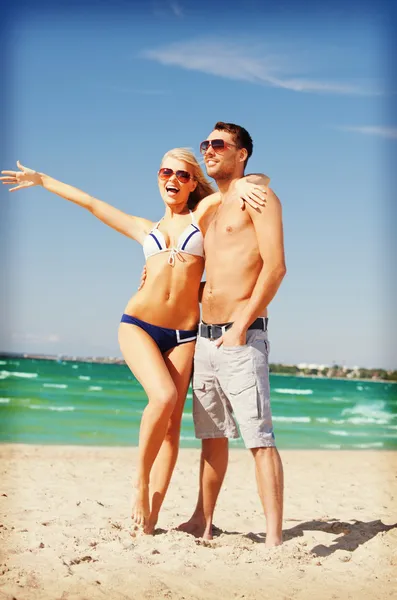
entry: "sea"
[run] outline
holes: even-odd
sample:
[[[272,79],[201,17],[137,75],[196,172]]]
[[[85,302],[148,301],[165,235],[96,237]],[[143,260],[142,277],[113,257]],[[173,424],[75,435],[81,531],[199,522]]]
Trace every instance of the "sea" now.
[[[0,361],[0,443],[114,446],[134,446],[138,444],[139,425],[147,400],[143,389],[125,365],[18,358],[5,358]],[[393,383],[274,375],[270,375],[273,419],[277,445],[281,449],[316,449],[397,450],[397,385]],[[192,412],[192,392],[189,388],[182,421],[181,447],[200,447],[200,442],[195,439]],[[231,447],[243,447],[241,440],[231,441]]]

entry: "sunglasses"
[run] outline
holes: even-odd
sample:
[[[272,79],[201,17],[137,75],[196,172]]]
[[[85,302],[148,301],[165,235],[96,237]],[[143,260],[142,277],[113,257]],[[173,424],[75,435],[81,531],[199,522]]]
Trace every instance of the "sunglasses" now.
[[[184,170],[179,170],[175,171],[169,168],[160,168],[159,172],[158,170],[158,175],[161,180],[167,180],[175,173],[176,176],[178,180],[182,183],[186,183],[191,179],[193,179],[193,176],[188,172]]]
[[[222,139],[215,139],[211,140],[206,140],[200,143],[200,150],[201,154],[205,154],[210,146],[211,146],[214,151],[214,152],[219,153],[224,152],[227,147],[232,146],[237,147],[236,144],[229,143]]]

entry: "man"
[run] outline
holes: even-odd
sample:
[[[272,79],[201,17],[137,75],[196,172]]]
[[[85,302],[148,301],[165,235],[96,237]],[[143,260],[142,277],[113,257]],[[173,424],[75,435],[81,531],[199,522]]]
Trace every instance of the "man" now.
[[[205,238],[206,276],[202,297],[202,319],[195,351],[193,385],[193,413],[196,435],[202,442],[199,497],[196,508],[190,520],[178,529],[212,540],[212,521],[216,503],[227,468],[228,458],[228,439],[238,437],[237,421],[245,444],[254,457],[258,491],[267,522],[266,546],[282,544],[283,478],[282,462],[275,445],[271,415],[268,368],[267,307],[275,295],[286,272],[283,243],[282,213],[280,201],[269,188],[265,209],[248,207],[243,212],[233,198],[234,181],[242,177],[253,148],[252,138],[244,128],[234,124],[219,122],[200,148],[203,155],[208,175],[216,181],[223,201],[209,224]]]

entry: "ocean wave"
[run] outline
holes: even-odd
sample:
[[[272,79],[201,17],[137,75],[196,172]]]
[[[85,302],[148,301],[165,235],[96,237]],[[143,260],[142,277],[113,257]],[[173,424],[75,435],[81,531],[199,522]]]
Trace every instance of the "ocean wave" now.
[[[324,444],[319,446],[322,448],[327,449],[340,449],[341,447],[341,445],[337,444]]]
[[[45,383],[44,382],[43,387],[48,388],[65,389],[69,388],[67,384],[59,384]]]
[[[29,407],[30,409],[41,410],[47,410],[60,412],[73,411],[75,410],[75,407],[71,406],[61,407],[54,406],[34,405],[30,405]]]
[[[102,387],[98,386],[89,386],[89,391],[102,391],[103,389]]]
[[[279,394],[300,395],[311,395],[313,394],[313,390],[309,389],[300,389],[280,388],[275,388],[274,391],[275,392]]]
[[[357,403],[354,407],[350,408],[345,408],[342,412],[342,416],[348,416],[354,418],[375,419],[388,422],[393,419],[394,415],[386,410],[385,409],[386,403],[382,400],[378,400],[380,401],[375,401],[369,404]]]
[[[79,376],[78,379],[82,380],[87,381],[91,380],[91,377],[89,376]]]
[[[362,437],[370,437],[373,435],[370,433],[353,431],[337,430],[330,430],[326,433],[337,436]]]
[[[38,377],[38,373],[32,373],[16,372],[12,372],[4,370],[0,372],[0,379],[4,379],[8,377],[27,378],[34,378]]]
[[[196,438],[193,436],[181,436],[180,439],[182,441],[194,441],[192,440],[196,441]]]
[[[361,444],[352,444],[352,447],[355,448],[365,449],[374,448],[379,448],[383,447],[383,443],[381,442],[371,442],[373,443]]]
[[[186,398],[187,398],[191,399],[193,397],[192,393],[188,392],[190,393],[187,393]]]
[[[183,413],[182,416],[182,420],[189,420],[189,421],[193,420],[193,415],[190,413]]]
[[[80,367],[77,365],[72,365],[72,369],[77,369]]]
[[[10,403],[11,399],[12,398],[0,397],[0,404],[6,404]]]
[[[0,360],[0,365],[5,365],[8,363],[5,361]]]
[[[306,423],[310,423],[311,421],[311,417],[301,416],[303,417],[293,417],[277,416],[273,416],[272,419],[274,421],[281,422],[285,422]]]

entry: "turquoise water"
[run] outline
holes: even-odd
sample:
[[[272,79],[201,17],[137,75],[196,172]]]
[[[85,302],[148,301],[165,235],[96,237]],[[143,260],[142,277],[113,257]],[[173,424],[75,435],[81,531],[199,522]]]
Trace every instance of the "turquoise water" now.
[[[146,403],[146,395],[126,366],[90,363],[25,359],[1,359],[0,364],[0,442],[10,442],[40,444],[67,444],[113,446],[137,445],[140,419]],[[381,449],[397,449],[397,384],[308,378],[271,375],[272,407],[277,444],[280,448]],[[194,436],[192,413],[192,395],[189,391],[182,422],[181,443],[182,447],[198,447],[199,443]],[[242,447],[242,442],[232,442],[232,447]]]

